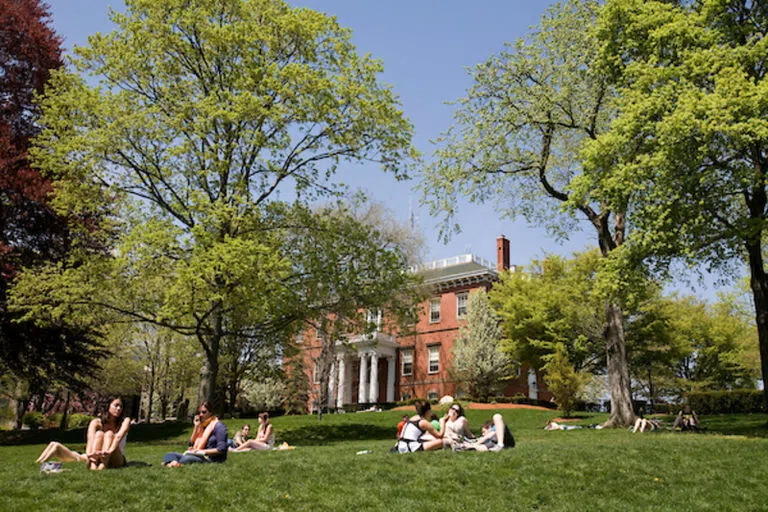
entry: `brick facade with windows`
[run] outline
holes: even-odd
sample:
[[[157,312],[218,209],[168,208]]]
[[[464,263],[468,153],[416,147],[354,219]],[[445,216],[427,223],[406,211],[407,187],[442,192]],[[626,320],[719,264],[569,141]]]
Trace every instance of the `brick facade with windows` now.
[[[447,395],[462,397],[461,383],[455,382],[450,374],[451,351],[461,325],[465,324],[468,293],[480,289],[488,291],[499,278],[500,272],[509,271],[509,240],[502,236],[497,239],[497,265],[476,256],[468,254],[420,265],[412,270],[421,274],[433,293],[419,307],[419,320],[409,335],[398,335],[380,330],[387,322],[380,314],[371,316],[379,327],[373,334],[354,338],[334,365],[328,406],[332,408],[348,404],[365,404],[413,398],[437,398]],[[545,390],[538,374],[523,367],[518,377],[509,381],[503,393],[508,396],[519,394],[532,398],[550,399],[551,395]],[[304,351],[307,370],[313,373],[320,343],[315,336],[304,335]]]

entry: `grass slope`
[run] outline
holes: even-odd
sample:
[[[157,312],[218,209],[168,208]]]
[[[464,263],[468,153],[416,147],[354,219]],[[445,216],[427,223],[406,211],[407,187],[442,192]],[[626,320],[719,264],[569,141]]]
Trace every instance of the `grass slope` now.
[[[33,461],[49,439],[59,437],[81,450],[85,433],[81,429],[60,434],[52,430],[20,436],[4,432],[0,449],[0,510],[229,510],[403,510],[448,508],[455,512],[467,510],[586,510],[590,511],[673,510],[765,510],[768,505],[768,489],[764,484],[768,453],[766,414],[703,418],[709,430],[706,434],[657,433],[633,434],[626,431],[590,430],[545,432],[540,427],[557,413],[526,410],[502,410],[518,442],[517,448],[499,453],[459,453],[443,452],[394,455],[386,452],[393,445],[394,427],[402,413],[396,411],[325,416],[321,423],[311,416],[274,418],[278,442],[287,441],[297,450],[231,455],[226,465],[201,465],[172,470],[160,466],[165,451],[182,451],[190,430],[181,425],[137,426],[129,433],[128,460],[151,463],[152,467],[135,467],[95,473],[78,464],[65,464],[71,471],[46,476]],[[475,431],[493,411],[468,411],[468,418]],[[600,422],[605,415],[583,417],[582,424]],[[246,420],[233,420],[227,422],[231,434]],[[373,449],[373,454],[357,456],[357,450]]]

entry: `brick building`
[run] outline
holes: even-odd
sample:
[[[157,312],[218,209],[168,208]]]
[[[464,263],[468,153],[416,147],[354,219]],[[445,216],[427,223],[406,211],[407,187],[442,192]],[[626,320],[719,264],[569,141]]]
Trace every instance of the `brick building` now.
[[[497,260],[495,265],[471,253],[419,265],[411,270],[420,274],[433,293],[419,307],[419,319],[410,335],[400,336],[393,332],[385,332],[387,323],[380,312],[369,313],[369,322],[377,326],[373,333],[350,337],[348,344],[338,346],[337,358],[331,372],[328,407],[332,408],[350,404],[366,404],[388,402],[418,397],[434,399],[449,395],[461,397],[462,393],[460,383],[455,382],[449,372],[452,345],[466,319],[468,294],[477,289],[489,290],[504,271],[515,271],[514,267],[510,268],[510,241],[502,235],[497,240]],[[530,398],[550,399],[549,393],[539,389],[540,378],[536,372],[523,367],[517,378],[510,380],[503,393],[508,396],[521,394]],[[312,394],[316,398],[318,383],[314,359],[319,355],[321,343],[320,334],[305,332],[300,341],[313,388]]]

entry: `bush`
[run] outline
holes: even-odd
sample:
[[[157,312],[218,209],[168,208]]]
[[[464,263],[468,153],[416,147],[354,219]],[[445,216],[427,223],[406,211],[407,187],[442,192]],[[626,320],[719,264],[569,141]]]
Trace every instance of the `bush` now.
[[[48,428],[59,428],[63,414],[61,413],[55,413],[46,417],[43,423],[43,427]]]
[[[44,424],[45,420],[45,416],[41,412],[35,411],[25,413],[22,417],[22,424],[32,429],[38,429]]]
[[[691,392],[686,394],[686,399],[691,408],[699,414],[715,414],[748,413],[766,412],[763,391],[751,389],[742,389],[740,390]]]
[[[68,418],[67,424],[68,429],[84,428],[88,426],[93,417],[87,414],[74,413],[69,415]]]
[[[576,371],[569,361],[567,352],[563,343],[557,343],[555,352],[549,357],[547,362],[544,367],[545,373],[544,380],[560,410],[567,416],[576,408],[579,395],[589,379],[588,375],[584,373]]]

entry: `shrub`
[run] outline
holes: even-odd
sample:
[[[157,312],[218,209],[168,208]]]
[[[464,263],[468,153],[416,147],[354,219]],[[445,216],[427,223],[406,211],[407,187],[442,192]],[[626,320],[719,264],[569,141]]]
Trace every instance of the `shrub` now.
[[[763,391],[751,389],[743,389],[739,390],[690,392],[686,394],[686,399],[691,408],[699,414],[715,414],[748,413],[765,412],[765,407]]]
[[[48,428],[59,428],[63,414],[61,413],[55,413],[46,417],[43,423],[43,427]]]
[[[578,398],[589,377],[588,375],[581,372],[577,372],[569,361],[565,347],[562,343],[558,343],[555,351],[552,355],[548,357],[548,361],[544,367],[546,372],[544,380],[560,410],[567,416],[576,408]]]
[[[68,418],[67,425],[69,429],[84,428],[88,426],[93,417],[87,414],[74,413],[69,415]]]
[[[22,424],[32,429],[38,429],[43,425],[45,420],[45,416],[41,412],[35,411],[25,413],[22,417]]]

